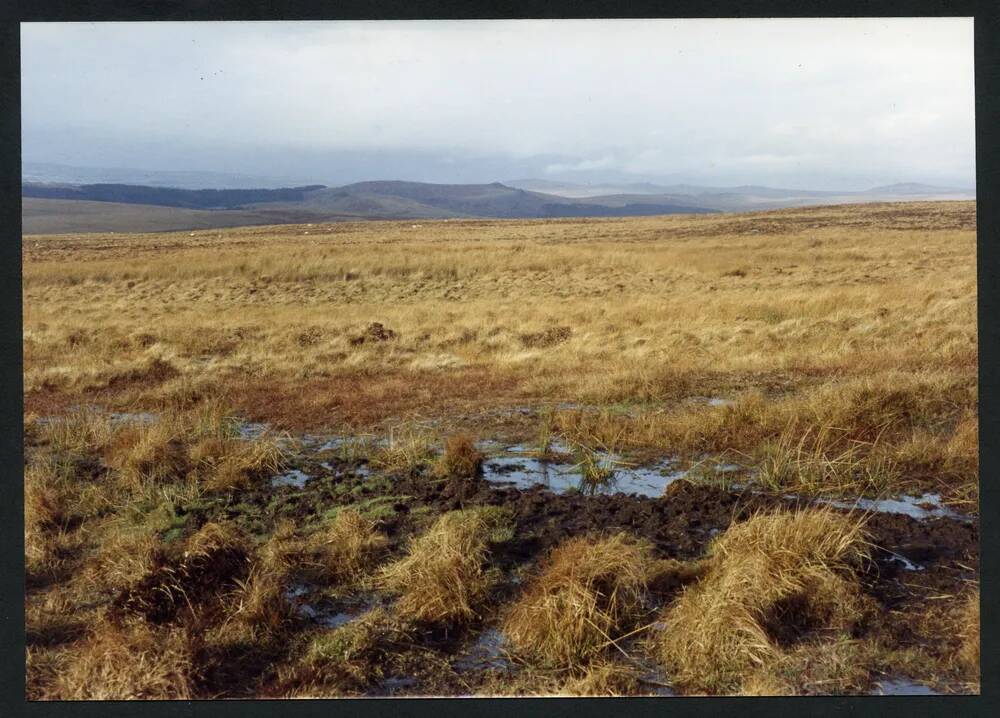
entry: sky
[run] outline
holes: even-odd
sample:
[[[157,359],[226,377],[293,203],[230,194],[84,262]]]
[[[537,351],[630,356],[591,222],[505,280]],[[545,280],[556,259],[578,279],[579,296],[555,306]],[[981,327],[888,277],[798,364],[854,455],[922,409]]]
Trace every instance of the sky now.
[[[964,18],[847,19],[442,21],[143,23],[28,23],[22,25],[22,160],[83,166],[222,172],[331,184],[380,179],[444,182],[489,182],[528,178],[594,183],[642,181],[720,185],[758,184],[807,189],[857,189],[904,180],[970,188],[975,184],[973,22]]]

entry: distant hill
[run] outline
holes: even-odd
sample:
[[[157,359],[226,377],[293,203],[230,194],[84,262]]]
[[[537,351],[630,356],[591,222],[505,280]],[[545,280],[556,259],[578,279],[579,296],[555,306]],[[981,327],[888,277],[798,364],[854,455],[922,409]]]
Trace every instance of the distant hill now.
[[[944,195],[957,194],[962,195],[973,193],[972,190],[943,187],[917,183],[895,183],[897,184],[886,185],[873,188],[865,191],[865,194],[890,195],[895,195],[899,196],[904,195]]]
[[[952,199],[975,199],[975,190],[940,187],[916,183],[901,183],[876,187],[861,191],[801,190],[751,185],[719,187],[679,184],[675,185],[659,185],[646,183],[594,186],[535,179],[521,179],[507,184],[524,189],[544,188],[550,194],[604,204],[691,204],[719,211],[745,211],[825,204],[838,204],[906,199],[915,200]]]
[[[501,183],[454,185],[393,181],[360,182],[337,188],[326,188],[309,192],[300,206],[315,211],[341,211],[358,206],[359,201],[367,203],[369,214],[381,216],[531,218],[577,217],[588,216],[620,216],[683,213],[701,213],[713,211],[688,202],[684,203],[664,202],[646,203],[582,201],[509,187]]]
[[[522,218],[615,217],[758,210],[824,204],[931,199],[975,199],[974,192],[909,183],[890,185],[859,192],[808,191],[752,186],[717,188],[687,185],[661,186],[642,183],[603,188],[617,191],[595,196],[566,196],[553,193],[563,186],[541,180],[523,180],[524,184],[549,187],[549,193],[501,184],[438,184],[398,181],[370,181],[335,187],[317,185],[275,188],[197,189],[111,183],[80,184],[23,182],[22,187],[24,232],[153,231],[246,225],[380,219],[385,220],[468,218]]]
[[[188,189],[100,183],[86,185],[22,183],[24,233],[74,231],[125,231],[133,220],[137,231],[158,231],[152,228],[181,229],[210,227],[214,211],[221,226],[230,226],[241,217],[248,224],[377,219],[432,219],[482,217],[501,218],[607,217],[710,212],[715,211],[689,202],[651,201],[634,202],[613,197],[609,202],[579,200],[517,189],[500,184],[452,185],[394,181],[375,181],[330,188],[320,185],[272,189]],[[149,208],[172,208],[189,212],[170,214]]]
[[[187,189],[118,184],[99,184],[77,185],[27,183],[22,185],[22,197],[139,204],[200,209],[236,209],[253,203],[272,202],[302,202],[308,192],[320,189],[323,185],[275,189]]]

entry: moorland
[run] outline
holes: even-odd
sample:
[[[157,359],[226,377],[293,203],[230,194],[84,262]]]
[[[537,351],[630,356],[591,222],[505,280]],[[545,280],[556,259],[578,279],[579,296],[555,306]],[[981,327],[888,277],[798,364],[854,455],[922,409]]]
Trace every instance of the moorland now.
[[[32,699],[471,695],[757,695],[862,694],[906,689],[953,693],[979,691],[978,440],[975,202],[914,202],[796,208],[753,213],[524,220],[468,219],[309,223],[145,234],[93,233],[24,236],[23,251],[27,696]]]

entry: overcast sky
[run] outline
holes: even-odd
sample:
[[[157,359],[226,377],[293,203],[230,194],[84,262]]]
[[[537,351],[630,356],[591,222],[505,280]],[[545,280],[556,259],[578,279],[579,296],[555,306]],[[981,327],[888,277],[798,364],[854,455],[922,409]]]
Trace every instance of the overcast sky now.
[[[88,166],[231,172],[337,184],[367,179],[486,182],[528,177],[584,181],[684,181],[718,185],[750,183],[821,189],[853,189],[902,180],[972,187],[974,183],[974,92],[972,19],[462,21],[372,22],[26,24],[22,26],[23,160]]]

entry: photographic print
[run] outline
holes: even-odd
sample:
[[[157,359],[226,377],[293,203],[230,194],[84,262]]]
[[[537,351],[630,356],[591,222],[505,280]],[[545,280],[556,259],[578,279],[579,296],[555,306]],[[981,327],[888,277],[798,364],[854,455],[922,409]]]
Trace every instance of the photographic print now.
[[[978,694],[980,649],[976,166],[973,18],[900,18],[22,23],[21,27],[26,697],[30,701],[391,697],[654,696],[658,697]]]

